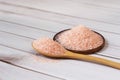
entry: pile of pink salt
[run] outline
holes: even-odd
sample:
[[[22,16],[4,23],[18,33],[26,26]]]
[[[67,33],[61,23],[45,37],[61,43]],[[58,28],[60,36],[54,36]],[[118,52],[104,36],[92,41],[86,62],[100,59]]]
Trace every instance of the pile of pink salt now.
[[[32,46],[33,44],[33,46],[37,51],[45,54],[56,55],[64,54],[65,53],[65,49],[58,43],[49,38],[42,38],[40,39],[34,40]]]
[[[82,51],[94,49],[102,45],[103,43],[103,38],[98,34],[94,32],[86,27],[82,25],[75,27],[70,30],[64,32],[58,35],[57,42],[58,40],[61,44],[62,45],[66,48],[70,50]]]

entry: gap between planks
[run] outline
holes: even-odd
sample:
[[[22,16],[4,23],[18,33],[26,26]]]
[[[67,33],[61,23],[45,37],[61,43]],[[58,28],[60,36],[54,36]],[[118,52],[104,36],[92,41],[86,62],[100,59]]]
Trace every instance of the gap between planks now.
[[[119,23],[116,23],[104,21],[95,19],[82,17],[78,16],[74,16],[69,14],[65,14],[58,12],[47,10],[43,9],[45,10],[38,8],[36,8],[32,7],[19,4],[15,3],[17,4],[12,3],[8,2],[10,3],[2,1],[0,2],[3,4],[4,4],[18,7],[30,9],[37,10],[37,11],[41,11],[54,14],[66,16],[71,17],[83,19],[87,20],[100,22],[105,23],[117,25],[120,25]]]
[[[51,33],[57,33],[56,31],[52,31],[48,29],[37,28],[33,26],[28,26],[28,25],[25,25],[20,23],[12,22],[11,21],[6,21],[6,20],[0,20],[1,22],[6,22],[6,23],[15,24],[15,25],[24,26],[24,27],[28,27],[28,28],[36,29],[37,30],[39,29],[40,30],[46,31]],[[19,36],[25,37],[30,39],[36,39],[31,37],[25,36],[24,35],[19,35],[19,34],[17,34]],[[120,47],[120,46],[112,44],[112,46],[115,46],[115,47]],[[102,32],[109,33],[110,32],[102,31]],[[101,31],[101,30],[98,30],[98,31]],[[7,31],[4,31],[4,32],[7,32]],[[16,35],[16,34],[12,33],[13,34]],[[11,32],[10,33],[11,33]],[[116,34],[115,35],[116,35]]]
[[[59,60],[59,62],[51,63],[51,65],[48,61],[45,66],[45,63],[37,62],[34,60],[33,56],[29,56],[31,55],[28,53],[25,54],[25,52],[18,51],[5,46],[6,47],[0,46],[1,50],[2,49],[7,51],[0,51],[2,53],[1,55],[7,56],[19,59],[17,60],[11,60],[3,59],[16,65],[20,65],[19,66],[34,70],[37,71],[35,70],[42,72],[48,73],[53,75],[53,71],[55,76],[55,73],[57,77],[59,73],[60,75],[59,76],[59,77],[63,77],[63,75],[60,74],[63,74],[64,74],[64,76],[65,79],[70,77],[70,76],[68,77],[67,75],[74,75],[73,79],[71,80],[73,80],[77,77],[75,77],[76,74],[80,74],[78,76],[80,77],[76,80],[79,80],[82,75],[83,75],[84,78],[87,75],[92,78],[93,78],[92,80],[96,77],[93,76],[98,76],[95,78],[100,78],[100,80],[102,76],[106,77],[107,75],[111,80],[111,77],[113,80],[114,76],[118,76],[119,70],[109,68],[109,67],[102,66],[96,65],[89,63],[83,62],[83,61],[67,60]],[[66,68],[69,68],[66,66],[72,67],[70,66],[75,65],[73,66],[78,68],[78,72],[77,73],[76,69],[72,68],[70,68],[71,71],[67,71],[70,70]],[[111,75],[107,73],[111,72],[113,71],[114,74],[113,79],[112,76],[109,76]],[[75,75],[70,72],[72,72],[72,70],[76,72]],[[34,55],[37,57],[41,59],[41,56],[38,56]],[[93,72],[91,72],[87,71],[91,68],[93,70],[89,70]],[[118,61],[119,63],[119,60],[115,60],[116,62]],[[101,56],[93,55],[99,57]],[[112,60],[114,61],[114,59],[109,59]],[[60,70],[57,72],[55,71]],[[105,74],[103,74],[100,73],[104,73]],[[106,57],[101,57],[104,58]],[[48,68],[43,68],[46,67]],[[85,75],[84,73],[85,70]],[[98,74],[102,74],[101,75],[100,75]],[[48,69],[49,67],[49,71]],[[63,72],[64,69],[64,73]],[[88,78],[87,80],[89,80]],[[12,52],[14,53],[11,53]],[[10,55],[7,55],[8,54]],[[80,67],[82,68],[79,68]],[[99,72],[96,72],[97,71]]]
[[[29,39],[34,40],[36,38],[31,38],[19,35],[13,33],[2,31],[0,31],[0,32],[7,33],[12,35],[16,35],[17,36]],[[106,57],[108,57],[108,55],[104,54],[98,54],[100,53],[96,54],[96,55],[100,55]],[[109,58],[120,59],[115,57],[114,57],[109,55]],[[23,51],[24,51],[26,50],[16,49]],[[5,45],[3,44],[2,44],[0,45]],[[16,48],[14,47],[15,50]],[[29,52],[28,50],[27,52]],[[104,53],[103,51],[102,53]]]
[[[108,9],[120,9],[120,7],[117,6],[115,6],[116,4],[113,3],[111,2],[109,2],[109,3],[107,2],[106,4],[104,1],[101,3],[99,1],[98,2],[93,0],[93,1],[90,1],[90,0],[89,1],[87,0],[87,1],[85,0],[84,2],[83,0],[68,0],[72,2],[75,1],[75,2],[78,2],[86,5],[95,6],[95,7],[103,7],[103,8],[108,8]],[[101,2],[102,0],[100,0]],[[111,6],[112,5],[112,7]],[[118,0],[119,1],[119,0]],[[115,1],[114,1],[115,2]],[[120,2],[119,2],[120,3]],[[105,3],[105,4],[104,4]],[[109,4],[110,3],[110,4]]]
[[[24,37],[26,36],[21,36]],[[20,35],[19,34],[19,36],[20,36]]]
[[[21,35],[17,35],[20,36],[25,37],[30,39],[34,39],[36,38],[32,38],[27,36]],[[26,27],[31,27],[31,26],[27,26],[27,24]],[[16,25],[20,25],[22,24],[17,23],[19,24]],[[22,25],[23,27],[24,26],[25,26],[26,25]],[[45,30],[43,31],[47,31],[49,30]],[[17,34],[11,33],[15,35]],[[8,20],[7,22],[9,22]],[[51,32],[50,30],[49,32]],[[14,22],[13,21],[13,23],[14,23]],[[32,28],[33,28],[34,27],[32,27]],[[35,29],[36,29],[36,28],[35,27]],[[38,28],[37,27],[37,29],[38,29]],[[43,30],[43,29],[42,28],[42,30]]]
[[[21,8],[19,7],[24,8],[34,10],[43,12],[53,14],[54,14],[55,16],[55,12],[48,11],[44,10],[46,11],[43,10],[31,7],[22,5],[18,5],[10,3],[2,2],[3,3],[8,5],[9,4],[11,6],[15,6],[13,7]],[[74,16],[70,16],[63,14],[57,13],[56,15],[66,16],[67,17],[71,17],[74,18],[72,17],[76,18]],[[102,22],[100,23],[105,23],[110,24],[112,23]],[[111,24],[114,25],[120,25],[118,24]],[[94,21],[97,22],[101,22],[99,21]],[[90,21],[92,20],[87,19]],[[82,19],[82,18],[78,18],[81,19]],[[28,16],[27,14],[26,16]],[[30,16],[32,16],[31,14]],[[86,18],[85,20],[87,20]],[[14,13],[14,12],[13,11],[13,13]],[[18,12],[18,14],[19,14],[19,13]],[[23,15],[23,14],[22,13],[22,15]],[[24,15],[25,15],[25,14],[24,13]],[[35,17],[35,16],[34,15],[34,17]],[[83,19],[83,20],[84,20],[85,19]]]
[[[1,19],[0,21],[11,23],[23,26],[30,27],[36,29],[38,29],[46,31],[55,33],[55,31],[48,30],[44,29],[38,28],[34,26],[27,25],[13,21],[12,21]],[[116,32],[107,31],[99,29],[93,28],[92,29],[104,32],[112,34],[120,35],[120,33]],[[63,24],[69,26],[75,26],[71,24],[67,24],[62,22],[58,22],[46,19],[42,18],[38,18],[41,20],[41,19],[44,20],[52,22],[57,22],[55,23]],[[8,14],[14,14],[22,16],[26,16],[25,15],[12,12],[0,10],[0,12],[4,12]],[[31,17],[30,15],[29,17]]]
[[[23,36],[21,37],[25,37],[27,36]],[[26,37],[29,38],[31,37]],[[26,26],[25,24],[24,26]],[[19,36],[21,36],[20,34]],[[32,37],[31,39],[33,39]]]
[[[16,13],[16,12],[9,12],[9,11],[0,10],[4,12],[14,13],[13,14],[25,15],[25,16],[28,16],[29,15],[21,14],[21,13]],[[114,34],[118,34],[119,35],[120,33],[112,32],[110,30],[109,33],[114,33]],[[73,25],[73,24],[67,24],[67,25]],[[102,31],[106,32],[107,31],[101,30]],[[63,24],[66,24],[66,23],[64,23],[62,22]],[[54,22],[57,22],[54,20]],[[42,17],[41,19],[43,19]],[[113,31],[113,29],[111,29]],[[118,26],[116,25],[116,26]],[[28,8],[29,9],[29,8]],[[32,16],[31,17],[32,17]],[[35,16],[34,16],[35,17]],[[37,17],[38,18],[38,17]],[[40,18],[40,17],[39,17]],[[52,21],[52,20],[51,20]],[[60,23],[60,22],[59,23]],[[100,30],[100,29],[99,29]],[[107,32],[108,32],[108,31]]]
[[[43,80],[54,79],[57,80],[67,80],[59,77],[58,77],[48,74],[34,70],[23,67],[12,63],[4,60],[0,59],[0,62],[4,62],[2,63],[15,67],[12,69],[16,68],[19,68],[24,70],[24,72],[27,71],[28,72],[32,72],[33,74],[32,75],[37,73],[40,74],[39,77],[40,79],[40,76],[44,76],[46,79],[43,78]],[[33,77],[37,77],[39,76],[35,76]],[[20,69],[16,69],[18,70]],[[21,73],[21,70],[20,71]],[[27,72],[27,74],[28,74],[28,73]],[[2,76],[1,75],[1,77],[2,77]],[[47,79],[47,78],[48,78],[49,79]]]

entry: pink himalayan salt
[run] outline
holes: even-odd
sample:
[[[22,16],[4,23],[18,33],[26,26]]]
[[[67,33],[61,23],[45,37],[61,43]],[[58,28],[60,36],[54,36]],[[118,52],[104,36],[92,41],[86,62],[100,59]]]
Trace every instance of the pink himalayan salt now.
[[[64,54],[65,53],[65,49],[58,43],[52,40],[53,39],[45,38],[40,38],[42,39],[34,40],[33,43],[33,47],[39,51],[40,52],[42,52],[48,54],[55,55]]]
[[[64,32],[60,34],[59,35],[57,40],[62,44],[60,45],[62,45],[66,48],[72,50],[82,51],[87,50],[93,49],[98,47],[102,45],[103,41],[103,38],[99,35],[94,32],[86,27],[82,25],[75,27],[68,31]]]

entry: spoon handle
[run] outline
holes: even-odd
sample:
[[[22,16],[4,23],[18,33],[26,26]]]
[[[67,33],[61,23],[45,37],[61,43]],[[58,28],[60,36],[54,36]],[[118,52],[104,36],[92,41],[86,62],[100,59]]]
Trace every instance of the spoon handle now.
[[[120,63],[109,60],[97,57],[87,55],[74,53],[67,51],[67,57],[70,58],[74,59],[78,59],[82,60],[96,63],[108,66],[114,68],[119,69],[120,71]]]

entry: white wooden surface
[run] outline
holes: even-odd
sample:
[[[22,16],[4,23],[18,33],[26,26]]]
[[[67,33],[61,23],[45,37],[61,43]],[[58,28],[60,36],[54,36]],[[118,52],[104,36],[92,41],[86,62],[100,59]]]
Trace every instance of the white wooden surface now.
[[[120,2],[119,0],[113,1],[115,0],[0,0],[0,80],[15,80],[13,79],[20,80],[74,80],[119,80],[120,78],[120,70],[115,69],[101,65],[91,63],[87,62],[72,60],[66,60],[60,59],[62,60],[51,59],[44,57],[41,55],[37,55],[35,51],[32,49],[31,44],[32,41],[37,38],[47,36],[51,38],[55,35],[55,33],[64,29],[70,28],[74,26],[79,24],[83,24],[104,35],[104,36],[107,41],[105,48],[101,51],[96,54],[91,55],[104,58],[112,60],[118,62],[120,62],[120,25],[120,13],[119,15]]]

